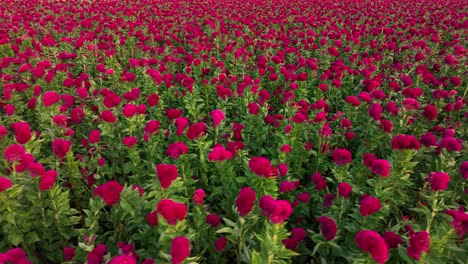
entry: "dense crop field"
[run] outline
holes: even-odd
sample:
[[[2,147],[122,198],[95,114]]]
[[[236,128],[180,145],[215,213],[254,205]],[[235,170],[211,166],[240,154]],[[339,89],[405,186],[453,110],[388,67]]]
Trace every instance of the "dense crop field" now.
[[[0,0],[0,263],[59,263],[120,264],[147,263],[466,263],[468,256],[468,115],[467,99],[468,89],[468,2],[464,0],[336,0],[267,0],[179,0],[92,1]]]

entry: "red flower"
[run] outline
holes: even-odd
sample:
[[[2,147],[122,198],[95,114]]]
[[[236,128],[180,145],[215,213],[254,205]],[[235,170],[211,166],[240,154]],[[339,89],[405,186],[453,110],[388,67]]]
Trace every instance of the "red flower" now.
[[[12,181],[8,178],[0,176],[0,192],[2,192],[10,188],[11,188],[12,184]]]
[[[32,263],[27,259],[26,254],[21,248],[15,248],[8,250],[5,254],[7,259],[9,263],[16,264],[27,264]],[[1,257],[1,253],[0,255]]]
[[[446,190],[450,181],[450,177],[447,173],[443,172],[431,172],[428,177],[427,179],[429,182],[431,186],[431,190],[433,191],[437,191]]]
[[[40,191],[45,191],[50,190],[55,183],[55,182],[57,175],[57,171],[53,170],[48,170],[50,171],[47,171],[42,175],[39,187]]]
[[[146,124],[144,130],[145,133],[149,134],[153,134],[159,129],[160,123],[159,121],[155,120],[149,120]]]
[[[459,236],[460,240],[462,240],[464,235],[468,233],[468,214],[463,212],[464,211],[450,210],[446,210],[445,213],[451,216],[453,219],[452,223],[451,223],[453,227],[456,231]],[[0,190],[1,192],[1,188],[0,186]]]
[[[220,217],[216,214],[210,214],[206,216],[206,218],[205,222],[215,228],[219,225],[221,221]]]
[[[347,96],[345,100],[348,103],[356,107],[360,105],[360,101],[354,96]]]
[[[205,195],[205,191],[202,189],[198,189],[194,191],[192,199],[196,205],[202,205],[204,201]]]
[[[130,72],[124,72],[121,78],[121,81],[124,82],[133,82],[135,80],[136,76],[136,75]]]
[[[237,208],[238,212],[241,217],[245,217],[247,215],[251,212],[256,199],[256,194],[254,190],[248,187],[243,187],[240,191],[237,198],[236,203]]]
[[[4,106],[4,109],[7,116],[12,116],[14,114],[15,110],[15,106],[10,104],[8,104]]]
[[[422,114],[427,120],[432,121],[436,119],[438,115],[437,108],[433,105],[426,105],[423,110],[423,112]]]
[[[116,121],[116,117],[114,116],[113,112],[109,110],[106,110],[101,113],[100,117],[104,122],[113,123]]]
[[[103,262],[103,258],[107,250],[107,247],[103,244],[99,244],[88,254],[87,259],[87,264],[102,264]]]
[[[314,118],[313,122],[315,123],[319,123],[323,121],[324,119],[325,121],[326,116],[326,112],[322,112],[324,111],[317,113],[315,117]]]
[[[302,228],[294,228],[291,230],[291,234],[292,238],[296,239],[300,241],[307,237],[306,231]]]
[[[71,111],[71,118],[72,122],[77,123],[81,123],[83,120],[85,116],[85,115],[84,111],[80,108],[73,108]]]
[[[157,106],[159,103],[159,96],[156,94],[152,94],[147,97],[147,102],[149,106],[154,107],[152,106]]]
[[[308,202],[310,198],[310,194],[306,192],[304,193],[302,193],[298,195],[297,200],[301,202],[306,203]]]
[[[248,110],[249,114],[256,115],[257,115],[259,111],[259,107],[257,103],[253,102],[249,103],[247,107],[248,107]]]
[[[252,157],[249,162],[249,167],[252,172],[259,176],[263,176],[266,178],[275,177],[279,174],[278,173],[275,167],[271,165],[270,161],[267,158],[263,157]]]
[[[283,153],[290,153],[292,150],[291,146],[287,145],[289,144],[285,144],[281,146],[280,151]]]
[[[437,139],[433,133],[429,132],[427,132],[421,136],[420,143],[427,147],[435,146],[439,145],[437,143]]]
[[[115,181],[110,181],[106,183],[97,187],[94,191],[94,195],[96,196],[100,196],[106,203],[107,204],[111,206],[117,204],[120,200],[120,195],[123,190],[123,187],[119,182]]]
[[[385,242],[389,248],[398,248],[399,245],[403,243],[403,242],[402,238],[393,232],[389,231],[388,231],[384,233],[383,237],[385,241]]]
[[[89,143],[94,144],[94,143],[98,143],[100,141],[100,137],[101,133],[99,130],[92,130],[89,135],[88,137],[89,141]]]
[[[52,120],[55,125],[62,128],[66,128],[67,126],[67,116],[63,115],[57,115],[55,116],[54,116]]]
[[[327,185],[327,181],[322,176],[320,173],[317,172],[312,175],[311,180],[314,182],[315,186],[315,190],[319,190],[318,191],[325,189]]]
[[[401,134],[396,136],[392,139],[391,146],[392,144],[392,149],[400,150],[405,149],[410,149],[419,150],[420,146],[419,142],[414,136],[410,135],[403,135]]]
[[[32,135],[31,132],[31,128],[28,122],[19,122],[12,124],[11,128],[12,127],[14,129],[15,133],[16,141],[20,144],[26,144],[30,139]]]
[[[352,187],[349,183],[343,182],[339,184],[338,185],[338,195],[341,197],[345,198],[349,197],[352,191]]]
[[[107,108],[111,108],[119,105],[121,101],[121,98],[117,94],[110,92],[106,94],[104,98],[103,103]],[[103,91],[100,92],[103,93]]]
[[[388,260],[388,256],[389,250],[383,238],[376,232],[372,230],[362,230],[356,235],[355,240],[359,248],[366,252],[370,253],[372,258],[378,263],[384,263]]]
[[[51,106],[56,103],[60,100],[60,97],[58,93],[53,91],[49,91],[45,93],[43,97],[43,105],[47,107]]]
[[[335,199],[335,195],[330,193],[328,193],[324,195],[323,204],[324,207],[330,207],[333,203]]]
[[[73,247],[65,247],[63,251],[64,261],[71,261],[75,256],[75,251]]]
[[[179,109],[175,109],[175,108],[173,109],[165,109],[165,113],[167,118],[171,120],[173,120],[179,118],[183,112],[183,110]]]
[[[159,202],[157,206],[157,210],[162,217],[166,220],[169,225],[176,225],[178,220],[179,221],[184,220],[186,216],[187,212],[187,207],[182,203],[177,203],[170,199],[164,199]]]
[[[279,163],[277,167],[279,172],[282,177],[285,177],[287,175],[288,171],[288,166],[286,164],[282,163]]]
[[[149,212],[146,217],[147,222],[152,226],[157,226],[158,224],[158,212],[156,211],[152,212]]]
[[[171,247],[171,260],[172,264],[181,264],[190,254],[190,242],[187,238],[183,237],[177,237],[172,240]]]
[[[34,158],[31,154],[27,153],[21,155],[18,161],[19,163],[18,162],[15,166],[16,171],[19,173],[26,171],[28,169],[28,165],[33,162],[35,162]]]
[[[397,106],[395,102],[391,101],[387,103],[386,108],[385,108],[387,112],[388,112],[394,116],[398,115],[399,109]]]
[[[12,144],[6,148],[3,154],[6,159],[7,160],[11,163],[15,162],[16,161],[20,161],[22,156],[24,155],[26,150],[25,149],[23,146],[15,144]]]
[[[71,141],[65,140],[58,138],[59,139],[55,139],[52,143],[52,147],[54,152],[58,157],[63,159],[68,152],[70,151],[72,143]]]
[[[419,102],[415,99],[411,98],[407,98],[403,100],[402,104],[404,109],[405,109],[409,111],[414,110],[418,110],[420,106]]]
[[[189,140],[193,140],[200,137],[206,133],[206,124],[202,122],[198,122],[198,123],[191,125],[188,130],[186,134],[186,135]]]
[[[287,192],[292,191],[296,188],[296,184],[294,182],[288,181],[284,181],[279,185],[279,189],[280,193],[284,193]]]
[[[0,125],[0,140],[2,140],[7,134],[8,136],[8,131],[5,127]]]
[[[300,241],[294,238],[287,238],[282,240],[282,244],[286,247],[285,248],[295,251],[297,250],[297,247],[300,242]]]
[[[127,104],[122,108],[122,112],[125,117],[129,118],[133,116],[134,116],[138,109],[136,105],[131,104]]]
[[[126,147],[130,148],[137,144],[138,142],[137,138],[130,136],[128,136],[123,138],[122,144],[128,146]]]
[[[208,160],[212,162],[229,160],[233,158],[233,154],[229,151],[224,148],[224,146],[217,144],[213,149],[208,155]]]
[[[446,149],[448,151],[454,151],[458,152],[462,150],[462,146],[460,142],[456,139],[452,137],[445,137],[440,141],[439,148],[439,152],[441,148],[442,149]]]
[[[179,136],[181,136],[188,125],[189,123],[189,119],[184,117],[179,117],[175,120],[176,130],[176,134]]]
[[[45,171],[45,169],[41,163],[35,162],[29,162],[26,167],[32,177],[38,177],[43,175]]]
[[[217,109],[215,110],[214,110],[209,113],[213,120],[214,124],[215,127],[220,125],[220,124],[225,118],[224,112],[221,110]]]
[[[340,165],[338,166],[343,166],[347,164],[352,162],[352,158],[351,153],[349,150],[345,149],[335,149],[332,154],[332,158],[335,164]]]
[[[189,149],[185,143],[181,142],[176,142],[171,144],[170,144],[167,149],[166,152],[167,155],[174,159],[177,159],[182,155],[188,152],[189,150]]]
[[[462,82],[461,80],[462,79],[456,76],[452,76],[449,81],[450,81],[451,84],[455,87],[456,87],[460,86]]]
[[[215,242],[215,247],[218,252],[222,251],[226,246],[227,244],[227,238],[224,236],[222,236],[218,238]]]
[[[325,238],[328,240],[332,240],[335,238],[337,231],[337,226],[334,220],[335,219],[330,218],[326,216],[323,216],[318,219],[320,226],[321,233],[325,236]]]
[[[297,112],[293,118],[294,119],[292,119],[294,123],[303,123],[307,120],[307,116],[300,112]]]
[[[371,166],[370,167],[372,173],[378,175],[382,177],[386,177],[389,175],[390,169],[390,165],[388,161],[384,159],[377,159],[373,161]]]
[[[276,224],[283,222],[291,215],[293,209],[291,205],[288,201],[284,200],[276,200],[272,197],[267,195],[262,197],[259,202],[260,207],[264,216],[269,217],[270,221]]]
[[[157,175],[161,185],[161,187],[165,189],[169,187],[174,180],[178,177],[178,170],[176,166],[172,164],[157,164],[156,167]]]
[[[136,259],[132,256],[128,255],[120,255],[115,257],[110,260],[109,264],[135,264],[137,263]]]
[[[420,256],[421,256],[422,252],[429,252],[430,240],[430,236],[428,235],[430,234],[425,231],[420,231],[410,237],[409,242],[409,247],[407,248],[407,252],[409,256],[416,260],[419,260]]]
[[[374,197],[369,196],[367,197],[366,197],[361,200],[360,209],[359,209],[362,216],[367,216],[371,215],[376,212],[377,212],[381,209],[381,205],[380,200]]]
[[[468,179],[468,161],[464,161],[460,166],[459,170],[460,172],[461,177],[465,179]]]
[[[379,127],[387,133],[391,133],[393,128],[393,124],[390,120],[384,119],[380,119],[380,122]]]
[[[377,121],[381,119],[382,113],[383,108],[382,107],[379,103],[373,103],[369,108],[368,113],[370,117],[372,117],[373,120]]]
[[[377,159],[374,154],[370,153],[367,153],[363,154],[363,161],[365,166],[369,168],[370,168],[373,162]]]

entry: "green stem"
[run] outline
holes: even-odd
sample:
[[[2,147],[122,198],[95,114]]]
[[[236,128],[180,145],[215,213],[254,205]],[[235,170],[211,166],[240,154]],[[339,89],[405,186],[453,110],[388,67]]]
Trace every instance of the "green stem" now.
[[[274,226],[274,230],[272,239],[272,243],[273,245],[277,245],[278,239],[279,227],[280,229],[279,224],[275,224]],[[274,252],[272,252],[269,248],[268,250],[268,259],[267,263],[269,264],[274,262],[274,258],[275,256]]]
[[[239,230],[238,245],[236,255],[237,255],[236,262],[239,264],[241,263],[241,256],[243,248],[244,239],[243,234],[243,222],[241,221],[239,221]]]
[[[16,169],[16,161],[13,161],[12,168],[12,172],[13,180],[15,183],[16,179],[17,172]]]
[[[342,222],[341,221],[341,219],[344,213],[343,206],[344,208],[344,199],[346,198],[339,198],[341,199],[340,210],[339,216],[338,219],[338,223]],[[337,193],[337,197],[339,197],[338,195]]]
[[[428,224],[426,228],[426,232],[430,233],[430,230],[434,219],[437,211],[437,204],[438,192],[436,191],[431,195],[432,197],[432,208],[431,206],[432,211],[430,219],[428,220]]]

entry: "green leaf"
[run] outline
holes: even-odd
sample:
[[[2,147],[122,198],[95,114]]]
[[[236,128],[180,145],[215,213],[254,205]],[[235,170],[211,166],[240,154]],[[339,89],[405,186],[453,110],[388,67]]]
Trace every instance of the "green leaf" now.
[[[253,251],[251,257],[252,264],[260,264],[267,263],[265,259],[263,258],[262,257],[257,251]]]
[[[223,218],[224,221],[228,226],[235,227],[238,225],[236,223],[226,218]]]
[[[410,258],[409,257],[405,249],[401,246],[399,246],[398,250],[398,254],[402,260],[404,260],[405,263],[414,263],[414,261]]]
[[[229,227],[224,227],[216,231],[217,234],[222,233],[226,233],[231,234],[233,233],[233,229]]]
[[[12,245],[17,246],[23,242],[24,240],[23,238],[23,234],[20,232],[15,230],[15,231],[12,230],[8,235],[8,239]]]
[[[37,233],[35,232],[29,232],[31,233],[27,233],[24,239],[27,245],[28,244],[33,244],[39,241],[40,241],[40,239]]]

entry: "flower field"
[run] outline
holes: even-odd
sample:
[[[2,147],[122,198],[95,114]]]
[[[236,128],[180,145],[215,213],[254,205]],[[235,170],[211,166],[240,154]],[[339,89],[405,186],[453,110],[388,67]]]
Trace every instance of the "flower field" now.
[[[121,264],[184,263],[465,263],[468,258],[468,111],[468,13],[466,0],[364,0],[360,1],[212,0],[197,1],[179,0],[92,1],[88,0],[0,0],[0,264],[57,263]]]

